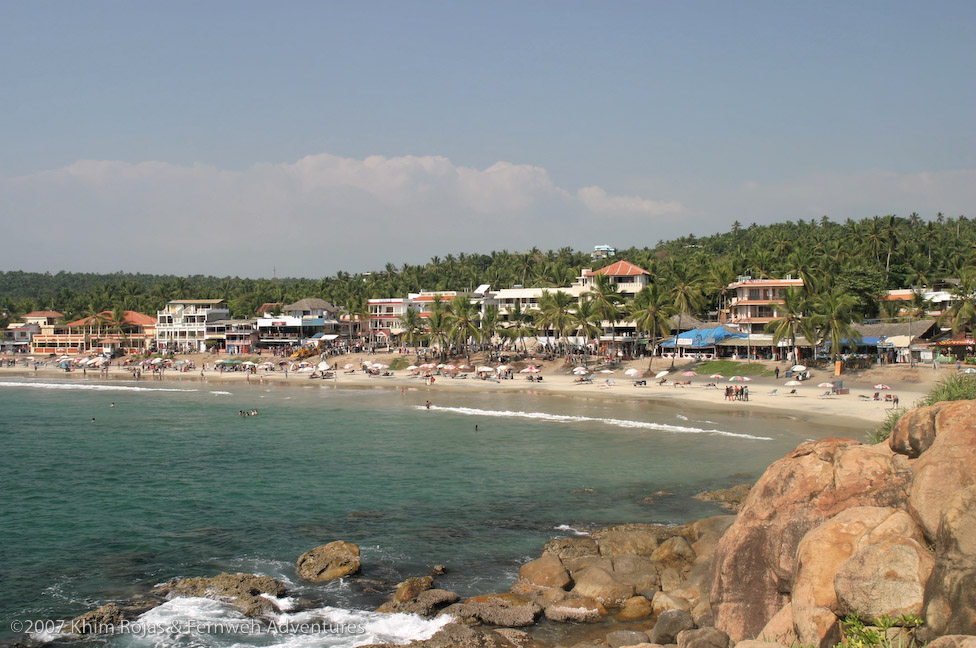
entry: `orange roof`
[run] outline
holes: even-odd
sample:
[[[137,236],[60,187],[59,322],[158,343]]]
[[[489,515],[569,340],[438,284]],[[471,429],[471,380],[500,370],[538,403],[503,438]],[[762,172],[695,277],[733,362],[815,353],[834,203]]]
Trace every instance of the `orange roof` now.
[[[586,276],[602,275],[615,276],[624,276],[649,275],[649,272],[625,260],[622,260],[615,263],[595,271],[588,272]]]
[[[124,311],[123,323],[135,326],[141,326],[154,325],[157,323],[155,318],[135,311]],[[67,324],[67,326],[72,327],[87,326],[91,317],[86,317]],[[111,311],[106,310],[97,314],[104,316],[108,322],[114,322]]]
[[[56,318],[64,316],[62,313],[55,311],[45,310],[43,311],[34,311],[26,314],[24,317],[52,317]]]

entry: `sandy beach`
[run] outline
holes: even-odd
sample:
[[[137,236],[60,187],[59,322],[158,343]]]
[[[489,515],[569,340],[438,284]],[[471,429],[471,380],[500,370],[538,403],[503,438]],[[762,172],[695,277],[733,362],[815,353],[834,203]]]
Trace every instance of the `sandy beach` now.
[[[617,366],[611,373],[593,372],[591,383],[580,383],[563,360],[531,362],[541,370],[542,381],[530,381],[527,374],[515,373],[512,380],[480,379],[472,372],[465,378],[435,375],[431,385],[420,375],[404,370],[393,371],[391,376],[368,375],[359,369],[364,361],[390,363],[400,355],[382,353],[335,356],[327,360],[341,367],[332,379],[311,379],[309,371],[259,371],[255,374],[233,371],[220,372],[213,368],[218,357],[210,354],[195,354],[178,357],[193,362],[193,370],[166,369],[160,377],[144,371],[140,380],[144,382],[205,382],[209,384],[236,384],[290,386],[317,384],[324,388],[381,389],[423,391],[433,403],[438,392],[495,391],[546,393],[585,398],[668,401],[724,410],[754,409],[774,411],[779,414],[812,421],[841,417],[865,423],[865,430],[883,420],[893,405],[884,396],[898,396],[900,407],[910,407],[941,379],[955,372],[954,368],[933,369],[929,366],[886,365],[835,377],[830,371],[811,369],[811,378],[796,388],[784,386],[787,378],[756,377],[751,381],[736,384],[749,386],[749,401],[730,401],[725,399],[726,378],[713,380],[706,376],[683,377],[683,372],[695,369],[695,363],[680,360],[663,385],[648,377],[645,385],[639,385],[624,372],[629,368],[647,370],[646,359]],[[49,361],[36,369],[31,366],[2,367],[0,376],[31,376],[78,380],[132,380],[131,369],[118,367],[115,360],[107,375],[96,369],[65,371]],[[849,393],[824,396],[829,390],[817,385],[841,378]],[[668,359],[655,359],[653,372],[663,371],[671,366]],[[789,364],[754,362],[771,372],[776,366],[784,373]],[[891,388],[881,391],[873,386],[883,383]],[[345,365],[352,365],[352,370],[342,370]],[[874,393],[879,393],[880,400],[874,400]]]

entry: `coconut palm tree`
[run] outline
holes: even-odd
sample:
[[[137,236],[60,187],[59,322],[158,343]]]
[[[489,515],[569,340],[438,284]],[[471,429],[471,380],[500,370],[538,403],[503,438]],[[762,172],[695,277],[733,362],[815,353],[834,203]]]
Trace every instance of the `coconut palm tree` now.
[[[401,327],[404,329],[404,335],[406,343],[412,347],[417,347],[424,337],[422,320],[418,312],[412,308],[408,308],[399,319]]]
[[[459,351],[463,348],[468,361],[470,363],[471,340],[477,342],[480,338],[479,318],[480,314],[470,298],[465,296],[456,296],[449,301],[447,308],[447,317],[448,335]]]
[[[594,283],[582,298],[592,300],[595,314],[600,318],[601,322],[605,321],[610,323],[612,341],[615,347],[615,324],[622,318],[619,306],[624,300],[619,290],[619,286],[604,274],[596,274]]]
[[[650,358],[647,371],[651,371],[657,340],[670,334],[670,320],[676,311],[669,295],[662,290],[657,283],[645,286],[627,304],[626,309],[639,332],[649,334],[650,338],[649,343]]]
[[[689,266],[681,264],[675,264],[671,269],[670,275],[671,283],[671,293],[673,297],[673,305],[679,315],[677,333],[681,333],[683,317],[697,311],[701,306],[702,296],[698,274]],[[677,353],[672,355],[671,369],[674,368]]]
[[[820,294],[812,303],[813,312],[810,318],[810,325],[816,336],[821,343],[829,340],[831,347],[831,359],[835,362],[842,345],[842,341],[846,339],[853,342],[859,342],[861,337],[852,324],[854,317],[855,298],[847,293],[842,289],[834,289],[833,291]]]
[[[809,325],[809,321],[805,313],[808,309],[807,300],[802,291],[789,286],[783,294],[783,304],[772,304],[773,308],[781,317],[768,322],[765,328],[766,332],[772,332],[773,346],[778,345],[781,340],[786,339],[790,342],[793,364],[798,364],[799,360],[796,342],[798,333],[803,335],[809,340],[815,340],[815,335]]]
[[[480,317],[480,339],[482,343],[482,349],[487,342],[490,345],[497,331],[499,322],[499,314],[498,307],[492,303],[484,306],[483,311]]]
[[[976,272],[967,269],[960,277],[960,284],[952,289],[952,303],[939,319],[940,323],[949,325],[955,335],[966,330],[976,331]]]
[[[506,327],[498,329],[498,334],[510,339],[515,343],[521,342],[523,355],[527,353],[525,342],[525,337],[534,334],[536,330],[532,323],[533,319],[532,310],[523,311],[520,300],[516,300],[514,305],[508,314]]]
[[[539,300],[539,311],[537,322],[543,330],[552,330],[555,336],[556,345],[561,348],[563,339],[570,325],[571,319],[569,311],[574,302],[573,297],[564,291],[556,291],[552,292],[544,290]]]
[[[575,331],[577,337],[581,337],[585,340],[596,338],[600,335],[601,331],[599,324],[599,317],[596,313],[593,301],[584,299],[577,301],[569,311],[569,319],[570,329]]]

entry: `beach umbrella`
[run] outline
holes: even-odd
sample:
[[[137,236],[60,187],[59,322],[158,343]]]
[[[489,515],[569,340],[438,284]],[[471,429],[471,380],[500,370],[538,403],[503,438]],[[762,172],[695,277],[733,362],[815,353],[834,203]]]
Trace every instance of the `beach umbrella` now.
[[[692,377],[698,375],[693,371],[686,371],[681,374],[685,377]]]
[[[349,369],[353,368],[354,365],[352,363],[348,363],[344,365],[343,368],[348,370]]]
[[[641,376],[643,375],[641,371],[635,368],[630,368],[625,371],[625,374],[632,377],[636,377]]]
[[[531,365],[521,370],[520,373],[537,373],[541,370],[534,366]]]
[[[825,382],[818,384],[819,389],[820,388],[833,388],[835,384],[828,382]]]
[[[494,372],[494,368],[493,368],[489,366],[481,366],[477,367],[476,372],[480,373],[489,372]]]
[[[457,367],[458,371],[468,371],[472,368],[470,366],[466,364],[462,364]]]
[[[509,371],[512,367],[509,365],[500,365],[496,368],[496,372],[500,373]]]
[[[963,373],[968,374],[976,374],[976,368],[974,368],[970,367],[963,370]],[[28,359],[33,359],[31,358],[30,358]]]
[[[790,387],[801,386],[804,384],[800,381],[796,380],[791,380],[784,383],[784,385]]]
[[[436,365],[436,368],[441,369],[442,369],[446,366],[444,363],[440,363]]]
[[[803,365],[794,365],[791,369],[792,372],[802,372],[807,370],[807,367]]]
[[[387,369],[388,367],[389,366],[381,363],[374,363],[373,365],[372,363],[372,368],[380,370]]]
[[[602,374],[610,374],[614,373],[614,371],[609,369],[604,369],[599,371]]]
[[[453,372],[457,370],[456,366],[452,364],[449,364],[445,365],[444,369],[449,372]]]
[[[747,376],[733,376],[729,378],[729,382],[743,382],[752,381],[752,378],[751,378]]]
[[[667,375],[668,375],[669,371],[665,370],[661,371],[659,371],[655,376],[655,378],[661,378]]]
[[[154,358],[151,360],[151,364],[158,364],[164,361],[162,360],[164,359],[156,357],[158,358]]]
[[[328,362],[322,361],[317,365],[317,369],[321,370],[325,370],[330,368],[331,365]]]
[[[405,368],[410,371],[416,370],[419,368],[415,365],[410,365]]]
[[[718,379],[722,379],[725,377],[721,374],[717,373],[709,376],[709,378],[716,380]]]
[[[891,389],[889,388],[891,387],[887,385],[882,383],[881,383],[874,385],[874,389],[883,390]]]
[[[432,369],[436,367],[436,365],[432,363],[425,363],[421,365],[420,366],[421,369]]]

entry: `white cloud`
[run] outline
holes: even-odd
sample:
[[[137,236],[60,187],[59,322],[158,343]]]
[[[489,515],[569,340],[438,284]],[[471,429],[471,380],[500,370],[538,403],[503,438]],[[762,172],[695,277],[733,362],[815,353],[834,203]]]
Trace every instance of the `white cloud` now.
[[[346,158],[318,153],[288,164],[258,164],[239,172],[202,165],[181,166],[160,162],[131,163],[85,159],[63,168],[20,177],[0,178],[0,205],[7,227],[18,222],[22,246],[7,251],[3,263],[5,269],[163,272],[181,274],[201,273],[267,276],[273,264],[281,275],[323,276],[341,269],[356,272],[388,263],[417,262],[456,251],[572,247],[589,250],[594,226],[611,215],[615,226],[646,227],[648,219],[680,213],[681,204],[632,196],[615,196],[596,186],[573,192],[555,185],[545,168],[500,161],[485,169],[463,168],[440,156]]]

